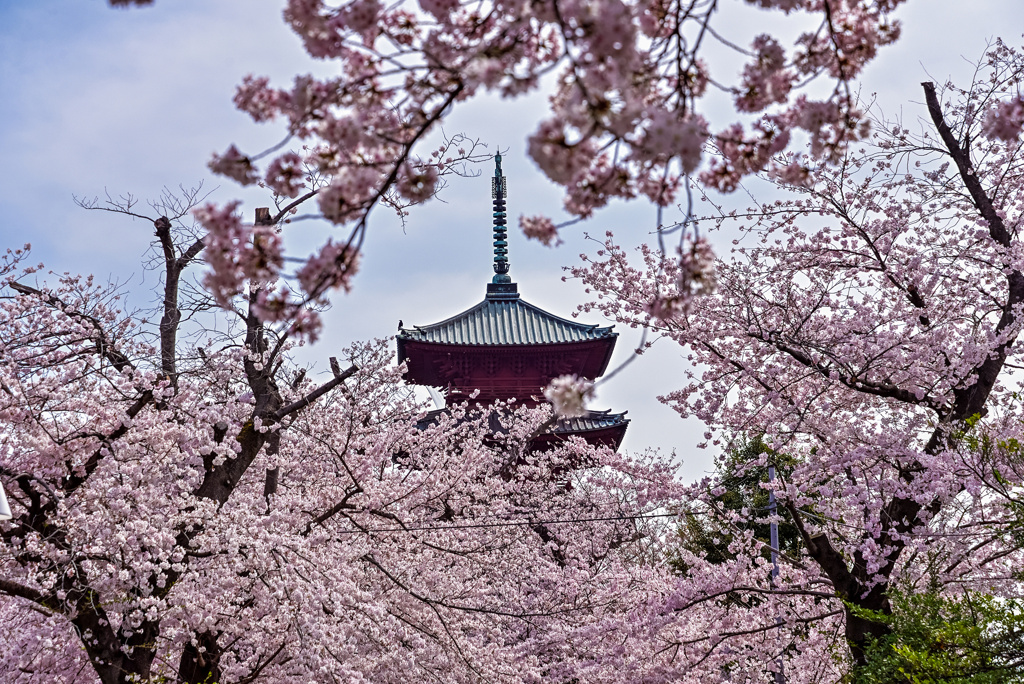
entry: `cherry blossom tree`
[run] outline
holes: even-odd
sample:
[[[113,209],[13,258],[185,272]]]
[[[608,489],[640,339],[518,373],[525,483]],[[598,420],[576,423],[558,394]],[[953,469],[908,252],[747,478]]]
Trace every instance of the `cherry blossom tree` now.
[[[263,183],[282,199],[271,224],[284,225],[293,211],[316,200],[313,212],[341,229],[307,262],[295,291],[267,294],[264,312],[292,312],[334,288],[347,288],[371,211],[380,204],[402,208],[434,197],[445,175],[475,158],[473,146],[447,139],[435,144],[440,125],[458,108],[489,92],[512,99],[543,89],[551,90],[550,105],[527,142],[528,153],[550,180],[565,189],[565,209],[573,219],[586,218],[613,199],[644,197],[660,207],[674,206],[685,177],[697,173],[709,185],[731,191],[742,177],[767,169],[788,178],[799,177],[813,160],[839,160],[848,144],[865,136],[868,124],[851,93],[851,84],[882,47],[898,40],[900,25],[891,15],[903,0],[745,0],[743,12],[775,14],[793,27],[794,40],[762,34],[749,42],[720,14],[719,0],[625,0],[462,3],[434,0],[385,4],[374,0],[288,0],[283,16],[313,59],[332,62],[334,77],[297,76],[291,85],[272,85],[267,77],[248,76],[238,88],[234,103],[256,122],[283,121],[283,142],[265,151],[242,151],[232,144],[210,162],[211,170],[245,185]],[[249,254],[246,230],[235,217],[236,203],[206,207],[198,215],[225,259],[211,259],[211,286],[222,301],[239,293],[239,272],[284,273],[283,241],[265,240],[258,255]],[[520,217],[525,234],[546,244],[557,244],[557,225],[549,217]],[[704,103],[712,90],[731,97],[736,120],[708,121]],[[736,53],[745,61],[738,76],[708,62],[714,50]],[[811,139],[810,157],[779,157],[797,131]],[[150,4],[140,0],[110,0],[120,6]]]
[[[709,425],[708,444],[720,445],[744,435],[761,435],[769,448],[735,467],[732,477],[770,465],[773,451],[797,462],[790,473],[770,485],[799,531],[804,552],[783,556],[775,592],[800,594],[813,590],[818,599],[812,620],[839,615],[854,663],[863,664],[867,645],[890,632],[887,622],[869,616],[892,615],[889,595],[937,590],[941,596],[973,591],[1006,599],[1021,597],[1024,559],[1019,531],[1024,482],[1020,405],[1021,329],[1024,324],[1024,265],[1021,261],[1022,142],[990,124],[1018,98],[1024,55],[998,42],[987,52],[970,87],[923,85],[920,127],[880,121],[869,145],[848,152],[838,165],[819,165],[783,198],[742,213],[725,213],[703,222],[712,226],[740,224],[733,254],[714,263],[715,293],[687,299],[678,265],[647,246],[636,264],[609,236],[595,261],[574,271],[603,297],[591,305],[620,321],[651,326],[684,347],[696,368],[686,386],[663,398],[682,415],[696,415]],[[713,482],[694,506],[737,535],[767,520],[766,510],[726,510],[716,503],[722,491]],[[780,640],[799,650],[793,635],[801,624],[780,613]],[[736,587],[737,600],[756,595]],[[699,556],[684,563],[700,568]]]
[[[347,369],[331,359],[332,377],[317,383],[287,360],[295,343],[294,321],[277,325],[258,318],[255,307],[264,285],[249,280],[245,297],[228,301],[233,318],[183,335],[182,280],[203,254],[205,243],[178,214],[152,220],[162,272],[161,315],[154,322],[120,311],[117,291],[87,278],[47,273],[26,265],[26,252],[8,252],[2,265],[4,299],[0,303],[0,474],[15,516],[0,525],[0,613],[5,629],[0,678],[5,682],[243,682],[570,681],[589,668],[603,673],[601,647],[590,643],[595,632],[623,632],[631,611],[672,578],[657,562],[664,508],[678,493],[670,465],[652,457],[628,458],[575,440],[540,456],[524,447],[551,415],[547,409],[502,408],[504,429],[496,433],[478,409],[460,409],[427,429],[416,425],[422,409],[404,384],[387,342],[362,343],[346,350]]]
[[[701,682],[725,678],[761,680],[782,664],[791,683],[838,680],[848,667],[840,653],[843,608],[808,564],[788,566],[773,580],[763,541],[750,528],[731,535],[727,562],[713,563],[691,551],[671,548],[677,510],[702,498],[706,485],[680,486],[671,463],[652,454],[625,456],[576,441],[536,454],[525,447],[551,420],[551,410],[498,406],[497,420],[467,405],[425,428],[417,421],[423,410],[404,385],[386,341],[354,345],[326,382],[316,382],[287,361],[296,339],[292,322],[268,323],[254,313],[262,285],[250,281],[246,297],[231,300],[233,319],[184,333],[183,279],[203,253],[203,243],[179,213],[152,220],[163,273],[158,321],[120,311],[116,290],[87,278],[42,273],[23,253],[9,252],[3,264],[4,299],[0,303],[0,478],[9,494],[15,518],[0,525],[0,615],[7,630],[0,677],[17,684],[44,682],[392,682]]]

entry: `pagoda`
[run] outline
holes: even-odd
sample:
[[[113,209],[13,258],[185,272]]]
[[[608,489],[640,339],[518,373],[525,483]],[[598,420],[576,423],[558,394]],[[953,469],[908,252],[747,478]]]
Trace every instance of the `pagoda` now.
[[[407,364],[406,381],[441,389],[446,398],[446,407],[430,413],[422,422],[427,424],[453,404],[471,400],[485,406],[497,400],[514,400],[531,407],[543,401],[543,390],[553,378],[568,374],[595,380],[606,371],[618,335],[611,328],[565,320],[523,300],[509,274],[505,202],[507,182],[501,171],[501,156],[497,153],[492,183],[494,248],[493,276],[482,302],[465,311],[440,322],[424,326],[400,327],[397,337],[398,360]],[[543,450],[575,434],[592,444],[619,448],[629,422],[623,413],[591,411],[580,418],[562,419],[532,441],[532,449]]]

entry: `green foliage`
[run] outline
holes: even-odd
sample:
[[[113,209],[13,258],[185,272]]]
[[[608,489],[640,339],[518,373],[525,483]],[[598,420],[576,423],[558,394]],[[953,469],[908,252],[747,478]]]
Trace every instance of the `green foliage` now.
[[[776,466],[776,477],[787,478],[797,463],[793,457],[775,452],[758,436],[744,441],[736,448],[728,452],[717,464],[716,483],[726,490],[712,501],[720,511],[747,511],[746,517],[750,521],[742,527],[753,530],[755,537],[766,544],[763,554],[769,555],[770,526],[768,520],[769,493],[760,485],[768,482],[768,466],[750,465],[764,454]],[[706,558],[710,563],[721,563],[735,558],[729,547],[735,530],[718,519],[714,512],[689,511],[677,531],[681,547]],[[776,511],[782,519],[779,524],[779,544],[782,553],[798,556],[803,543],[789,513],[781,504]],[[686,573],[685,564],[678,558],[671,561],[677,572]]]
[[[851,606],[853,613],[871,620],[887,624],[893,632],[884,638],[871,641],[866,651],[867,663],[852,674],[852,684],[964,684],[1005,684],[1024,683],[1024,602],[1000,599],[976,593],[969,593],[956,597],[943,597],[934,592],[911,594],[891,592],[892,615],[888,615]]]
[[[1024,471],[1024,445],[1014,437],[1003,439],[994,438],[981,424],[982,416],[975,414],[964,420],[962,429],[953,433],[953,437],[973,453],[979,462],[979,469],[995,496],[992,501],[1002,503],[1007,514],[1005,532],[1018,547],[1024,547],[1024,486],[1021,475]],[[1014,574],[1019,579],[1024,580],[1024,568]],[[1022,397],[1014,392],[1014,400],[1020,401]]]

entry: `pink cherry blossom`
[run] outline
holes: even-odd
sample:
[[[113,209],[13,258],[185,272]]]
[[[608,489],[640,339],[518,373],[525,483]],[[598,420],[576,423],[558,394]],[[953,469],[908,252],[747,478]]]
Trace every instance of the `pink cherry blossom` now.
[[[772,104],[786,101],[796,80],[796,75],[792,70],[786,69],[785,50],[773,37],[763,34],[754,39],[753,47],[757,55],[757,61],[748,64],[744,69],[742,86],[743,90],[742,95],[737,100],[737,110],[757,112],[763,110]]]
[[[265,77],[256,77],[248,75],[243,78],[243,82],[237,89],[233,102],[239,110],[248,113],[257,123],[271,120],[275,118],[286,101],[279,92],[269,88],[269,79]]]
[[[308,293],[319,295],[329,289],[338,288],[348,291],[351,287],[351,281],[358,269],[358,253],[352,248],[345,244],[337,244],[330,241],[320,249],[319,253],[309,259],[297,273],[297,277],[304,290]]]
[[[231,178],[242,185],[249,185],[254,183],[259,179],[250,159],[241,153],[235,146],[231,145],[223,155],[214,155],[208,166],[213,173]]]
[[[1021,503],[1019,490],[1024,474],[1018,454],[1022,430],[1019,413],[1021,348],[1024,253],[1017,231],[1023,207],[1017,193],[1004,190],[1024,181],[1016,135],[983,135],[983,129],[1012,131],[1017,84],[1024,73],[1024,55],[997,43],[984,58],[976,82],[962,87],[924,84],[919,116],[933,127],[917,136],[896,122],[880,126],[863,152],[846,155],[842,168],[786,155],[777,176],[787,195],[747,210],[695,218],[703,236],[737,235],[734,251],[713,260],[706,243],[696,241],[675,260],[646,245],[635,258],[608,236],[598,257],[572,272],[601,297],[583,307],[625,324],[646,326],[679,345],[691,368],[663,400],[684,417],[694,416],[707,424],[706,447],[728,449],[743,435],[759,435],[769,449],[740,462],[728,476],[744,476],[784,456],[795,464],[770,487],[804,543],[797,557],[782,558],[772,593],[815,591],[846,636],[850,665],[863,664],[869,639],[887,634],[886,625],[864,620],[852,606],[889,614],[887,592],[896,587],[932,587],[949,597],[971,590],[1007,599],[1021,596],[1014,569],[1024,563],[1021,546],[1003,533]],[[728,551],[752,564],[769,562],[743,546],[752,543],[751,525],[766,524],[763,510],[724,511],[715,499],[727,490],[710,480],[696,497],[709,519],[732,539]],[[813,106],[803,112],[800,126],[843,125],[839,113]],[[686,566],[705,581],[713,571],[698,558],[685,557]],[[1010,122],[997,124],[985,117],[993,101]],[[907,161],[938,149],[946,155],[908,167]],[[784,664],[787,678],[813,676],[791,662]]]
[[[417,203],[422,202],[430,198],[435,194],[439,177],[437,166],[433,164],[423,164],[415,165],[407,164],[400,169],[397,185],[397,189],[400,195],[411,202]]]
[[[692,116],[680,121],[677,114],[666,109],[658,108],[649,114],[649,122],[645,127],[643,139],[636,146],[633,153],[639,158],[649,160],[661,158],[678,158],[684,172],[688,174],[695,170],[701,162],[703,146],[708,137],[707,124],[702,116]]]
[[[307,181],[308,173],[304,167],[304,163],[300,155],[290,153],[276,158],[268,167],[265,180],[267,186],[280,196],[291,198],[297,197],[303,189]]]
[[[1019,97],[1007,101],[998,103],[994,108],[987,113],[982,130],[986,136],[1006,141],[1016,140],[1024,126],[1024,101]]]
[[[520,226],[525,234],[528,238],[537,240],[546,246],[557,245],[561,243],[556,225],[549,218],[541,216],[520,216]]]
[[[194,211],[195,218],[206,230],[204,257],[211,268],[203,282],[222,305],[227,306],[233,296],[240,293],[246,280],[265,282],[273,280],[282,263],[280,234],[275,226],[255,226],[243,223],[237,212],[239,202],[232,202],[220,208],[210,203]]]
[[[356,167],[342,170],[333,179],[330,185],[319,193],[318,198],[319,207],[324,217],[333,223],[343,224],[360,213],[370,201],[378,187],[379,173],[368,167]]]
[[[382,6],[378,0],[354,0],[345,6],[343,11],[337,15],[336,20],[338,26],[350,29],[357,33],[363,33],[375,26]]]
[[[422,148],[451,114],[487,92],[518,98],[553,82],[548,111],[526,143],[529,155],[549,179],[564,188],[564,208],[572,217],[587,218],[613,200],[645,197],[663,208],[674,204],[681,176],[695,176],[723,191],[733,191],[744,177],[767,170],[776,173],[776,156],[791,149],[793,129],[809,135],[811,162],[840,159],[851,143],[867,135],[866,119],[850,93],[850,83],[884,46],[898,40],[900,24],[891,17],[902,0],[822,3],[818,0],[746,2],[752,21],[763,11],[810,18],[818,28],[787,39],[762,33],[753,40],[738,77],[709,60],[695,35],[719,35],[725,45],[737,44],[734,30],[716,18],[715,5],[692,0],[616,0],[519,3],[487,2],[478,6],[435,0],[384,4],[376,0],[288,0],[283,15],[312,58],[333,62],[331,77],[297,76],[292,84],[274,86],[267,77],[246,76],[235,95],[235,105],[258,122],[282,120],[282,133],[302,146],[306,174],[300,174],[292,151],[268,155],[263,169],[233,147],[212,161],[211,170],[248,185],[261,177],[281,197],[315,199],[320,215],[336,226],[349,228],[360,244],[368,215],[379,202],[401,211],[432,198],[445,174],[462,173],[462,164],[481,160],[482,154],[458,154],[447,142],[443,156]],[[761,115],[752,127],[725,113],[712,118],[704,104],[711,81],[733,93],[735,113]],[[805,87],[818,77],[834,81],[822,97],[812,97]],[[540,223],[522,223],[537,236],[552,234]]]
[[[551,404],[554,412],[557,416],[565,418],[579,417],[586,414],[585,402],[594,397],[594,383],[589,380],[572,375],[563,375],[552,380],[544,391],[544,396]]]

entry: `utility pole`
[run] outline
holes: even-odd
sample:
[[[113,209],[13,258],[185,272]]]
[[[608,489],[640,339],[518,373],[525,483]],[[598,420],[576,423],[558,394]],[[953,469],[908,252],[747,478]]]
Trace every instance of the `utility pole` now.
[[[770,486],[769,493],[770,537],[772,567],[770,587],[774,593],[779,572],[778,560],[779,544],[778,524],[776,516],[777,508],[773,485],[775,478],[775,465],[768,465],[768,477]],[[781,651],[777,661],[777,668],[774,673],[775,684],[786,684]],[[783,620],[778,614],[776,618],[777,624],[781,627]]]

